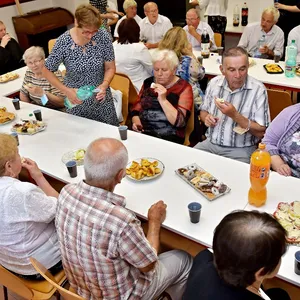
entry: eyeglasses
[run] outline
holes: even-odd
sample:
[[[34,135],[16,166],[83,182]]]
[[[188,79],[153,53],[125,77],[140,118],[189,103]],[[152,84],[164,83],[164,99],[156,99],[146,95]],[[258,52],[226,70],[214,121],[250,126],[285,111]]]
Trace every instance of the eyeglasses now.
[[[43,59],[38,60],[32,61],[26,62],[26,64],[27,66],[31,66],[39,64]]]
[[[155,10],[148,10],[149,13],[154,13],[158,12],[158,9],[153,9]]]
[[[186,18],[186,21],[195,21],[199,18]]]
[[[98,30],[91,31],[85,30],[83,30],[81,31],[83,35],[88,36],[86,35],[90,35],[94,36],[98,31]]]

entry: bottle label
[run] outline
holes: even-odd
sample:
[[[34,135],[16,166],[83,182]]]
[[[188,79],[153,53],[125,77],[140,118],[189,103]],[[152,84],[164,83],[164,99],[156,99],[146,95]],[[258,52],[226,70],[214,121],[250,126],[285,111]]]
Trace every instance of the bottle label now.
[[[250,176],[251,178],[262,179],[268,179],[270,170],[270,166],[258,166],[251,164],[250,169]]]
[[[210,49],[210,43],[203,43],[201,44],[202,52],[203,53],[209,53],[210,52],[209,47]]]

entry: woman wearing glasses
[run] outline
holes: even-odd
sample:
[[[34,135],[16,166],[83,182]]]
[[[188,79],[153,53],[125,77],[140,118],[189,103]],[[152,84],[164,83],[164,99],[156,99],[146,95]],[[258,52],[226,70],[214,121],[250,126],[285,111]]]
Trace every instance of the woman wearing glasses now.
[[[57,89],[48,82],[47,79],[42,76],[42,70],[44,66],[45,60],[45,55],[44,51],[41,47],[37,47],[33,46],[26,50],[23,56],[23,59],[26,64],[28,68],[26,72],[25,76],[20,93],[20,97],[21,101],[33,103],[39,105],[44,105],[49,108],[58,109],[60,110],[64,108],[64,95]],[[61,81],[63,80],[62,76],[59,72],[55,72],[56,77]]]
[[[61,35],[57,40],[54,47],[47,60],[43,69],[43,76],[47,78],[49,82],[65,94],[74,107],[67,109],[69,113],[90,119],[114,125],[118,125],[118,120],[114,106],[113,100],[109,85],[115,73],[115,61],[112,43],[109,34],[105,29],[101,28],[101,19],[99,11],[89,4],[80,6],[75,10],[75,27]],[[98,92],[83,102],[79,100],[76,94],[76,90],[81,87],[87,85],[91,85],[98,88]],[[62,62],[66,68],[66,75],[62,84],[53,73],[57,71]]]

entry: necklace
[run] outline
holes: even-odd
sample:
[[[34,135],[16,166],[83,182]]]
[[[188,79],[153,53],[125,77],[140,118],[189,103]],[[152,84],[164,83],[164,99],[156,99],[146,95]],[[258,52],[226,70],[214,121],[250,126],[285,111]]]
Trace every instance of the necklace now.
[[[247,287],[247,289],[254,293],[258,295],[262,298],[261,294],[259,290],[260,289],[252,285],[251,285]]]

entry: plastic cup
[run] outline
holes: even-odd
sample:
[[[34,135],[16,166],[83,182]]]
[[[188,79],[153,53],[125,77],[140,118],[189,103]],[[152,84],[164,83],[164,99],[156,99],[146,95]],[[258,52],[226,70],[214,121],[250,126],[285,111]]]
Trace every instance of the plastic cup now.
[[[73,161],[68,161],[66,164],[66,166],[69,172],[71,178],[73,178],[77,177],[77,165],[76,161],[72,160]]]
[[[20,100],[16,98],[17,99],[13,99],[12,102],[14,106],[15,110],[20,110]]]
[[[217,47],[217,51],[219,56],[222,56],[223,55],[224,47]]]
[[[11,133],[10,135],[15,138],[18,146],[19,146],[19,141],[18,134],[15,132]]]
[[[297,251],[295,254],[295,259],[294,270],[297,275],[300,275],[300,251]]]
[[[124,125],[122,125],[118,127],[121,139],[122,140],[127,140],[127,136],[128,126]]]
[[[37,109],[39,110],[34,110],[33,112],[37,121],[42,121],[42,115],[41,110]]]
[[[279,63],[280,59],[280,55],[274,55],[274,61],[275,63]]]
[[[191,223],[198,223],[200,219],[201,210],[202,206],[200,203],[196,202],[193,202],[188,205],[188,206],[190,218]]]

